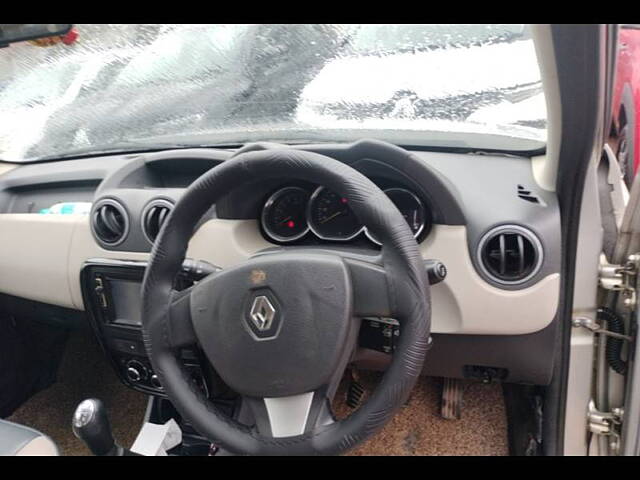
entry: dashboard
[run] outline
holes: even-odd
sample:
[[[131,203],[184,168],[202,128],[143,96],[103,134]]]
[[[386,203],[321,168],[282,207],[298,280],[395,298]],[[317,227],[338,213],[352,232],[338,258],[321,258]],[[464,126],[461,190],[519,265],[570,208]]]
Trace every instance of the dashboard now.
[[[447,279],[432,288],[432,330],[439,339],[430,355],[440,359],[438,374],[456,377],[465,365],[485,365],[508,368],[512,380],[543,384],[549,379],[560,286],[560,217],[556,195],[537,184],[531,158],[499,155],[404,150],[369,139],[349,144],[300,145],[295,147],[322,154],[351,166],[379,186],[401,212],[413,232],[424,260],[433,259],[444,263],[448,271]],[[91,260],[146,263],[157,234],[188,186],[201,175],[245,150],[269,148],[273,145],[252,144],[239,149],[190,149],[141,154],[113,155],[19,166],[0,174],[0,271],[0,293],[80,311],[86,310],[80,273]],[[348,200],[318,184],[283,177],[259,179],[226,193],[201,219],[189,245],[186,256],[224,268],[238,263],[264,250],[312,245],[330,248],[357,248],[376,252],[380,247],[378,240],[351,212]],[[40,210],[58,202],[92,202],[90,214],[39,214]]]

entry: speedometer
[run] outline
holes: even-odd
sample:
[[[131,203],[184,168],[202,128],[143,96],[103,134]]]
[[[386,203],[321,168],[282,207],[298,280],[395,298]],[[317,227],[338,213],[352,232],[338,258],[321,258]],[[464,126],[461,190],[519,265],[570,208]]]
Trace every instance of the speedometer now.
[[[347,199],[324,187],[319,187],[313,194],[309,202],[309,225],[314,234],[320,238],[325,240],[340,241],[347,241],[357,236],[364,228],[350,208]]]
[[[263,208],[261,219],[262,226],[266,234],[273,240],[281,242],[290,242],[301,238],[308,232],[309,228],[306,215],[309,194],[305,189],[298,187],[286,187],[277,191],[268,199]]]
[[[416,239],[422,233],[428,221],[428,213],[420,199],[414,194],[408,190],[401,188],[390,188],[383,191],[398,209],[405,219]],[[368,238],[378,245],[382,243],[366,228],[365,232]]]

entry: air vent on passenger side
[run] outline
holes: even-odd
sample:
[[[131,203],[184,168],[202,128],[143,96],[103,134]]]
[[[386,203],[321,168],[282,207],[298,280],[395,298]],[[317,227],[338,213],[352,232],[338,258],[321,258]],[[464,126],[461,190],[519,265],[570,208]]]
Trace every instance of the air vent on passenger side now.
[[[157,199],[149,203],[145,208],[142,215],[142,229],[145,236],[150,243],[154,243],[160,231],[162,226],[173,208],[173,204],[167,200]]]
[[[118,202],[112,199],[105,199],[98,201],[93,208],[90,222],[92,231],[97,240],[107,246],[115,246],[121,243],[127,236],[129,229],[129,219],[125,208]]]
[[[478,247],[478,261],[484,273],[493,280],[501,284],[512,285],[523,283],[533,277],[539,270],[542,264],[543,254],[542,246],[536,235],[528,229],[514,225],[504,225],[495,228],[486,233],[481,240]]]

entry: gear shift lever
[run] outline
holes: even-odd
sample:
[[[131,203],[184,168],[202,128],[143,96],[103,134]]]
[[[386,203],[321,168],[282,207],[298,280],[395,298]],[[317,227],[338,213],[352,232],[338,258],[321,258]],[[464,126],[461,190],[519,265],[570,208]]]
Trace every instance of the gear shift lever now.
[[[72,422],[72,427],[75,435],[79,438],[84,441],[93,454],[97,456],[116,456],[123,455],[123,449],[116,444],[113,437],[111,427],[107,413],[103,403],[97,399],[88,399],[81,402],[76,409]]]

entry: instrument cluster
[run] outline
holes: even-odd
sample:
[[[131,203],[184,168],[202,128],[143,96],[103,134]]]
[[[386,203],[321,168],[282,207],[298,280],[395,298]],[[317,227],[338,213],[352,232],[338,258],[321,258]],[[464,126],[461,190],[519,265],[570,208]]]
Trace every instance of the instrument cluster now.
[[[261,216],[261,226],[268,239],[280,243],[289,243],[308,237],[314,237],[322,241],[343,242],[354,240],[361,235],[380,246],[380,241],[361,223],[350,208],[348,199],[322,186],[310,190],[300,186],[286,186],[273,192],[263,206]],[[430,210],[426,208],[424,202],[413,192],[405,188],[391,187],[383,190],[405,218],[416,239],[431,229],[432,217]]]

